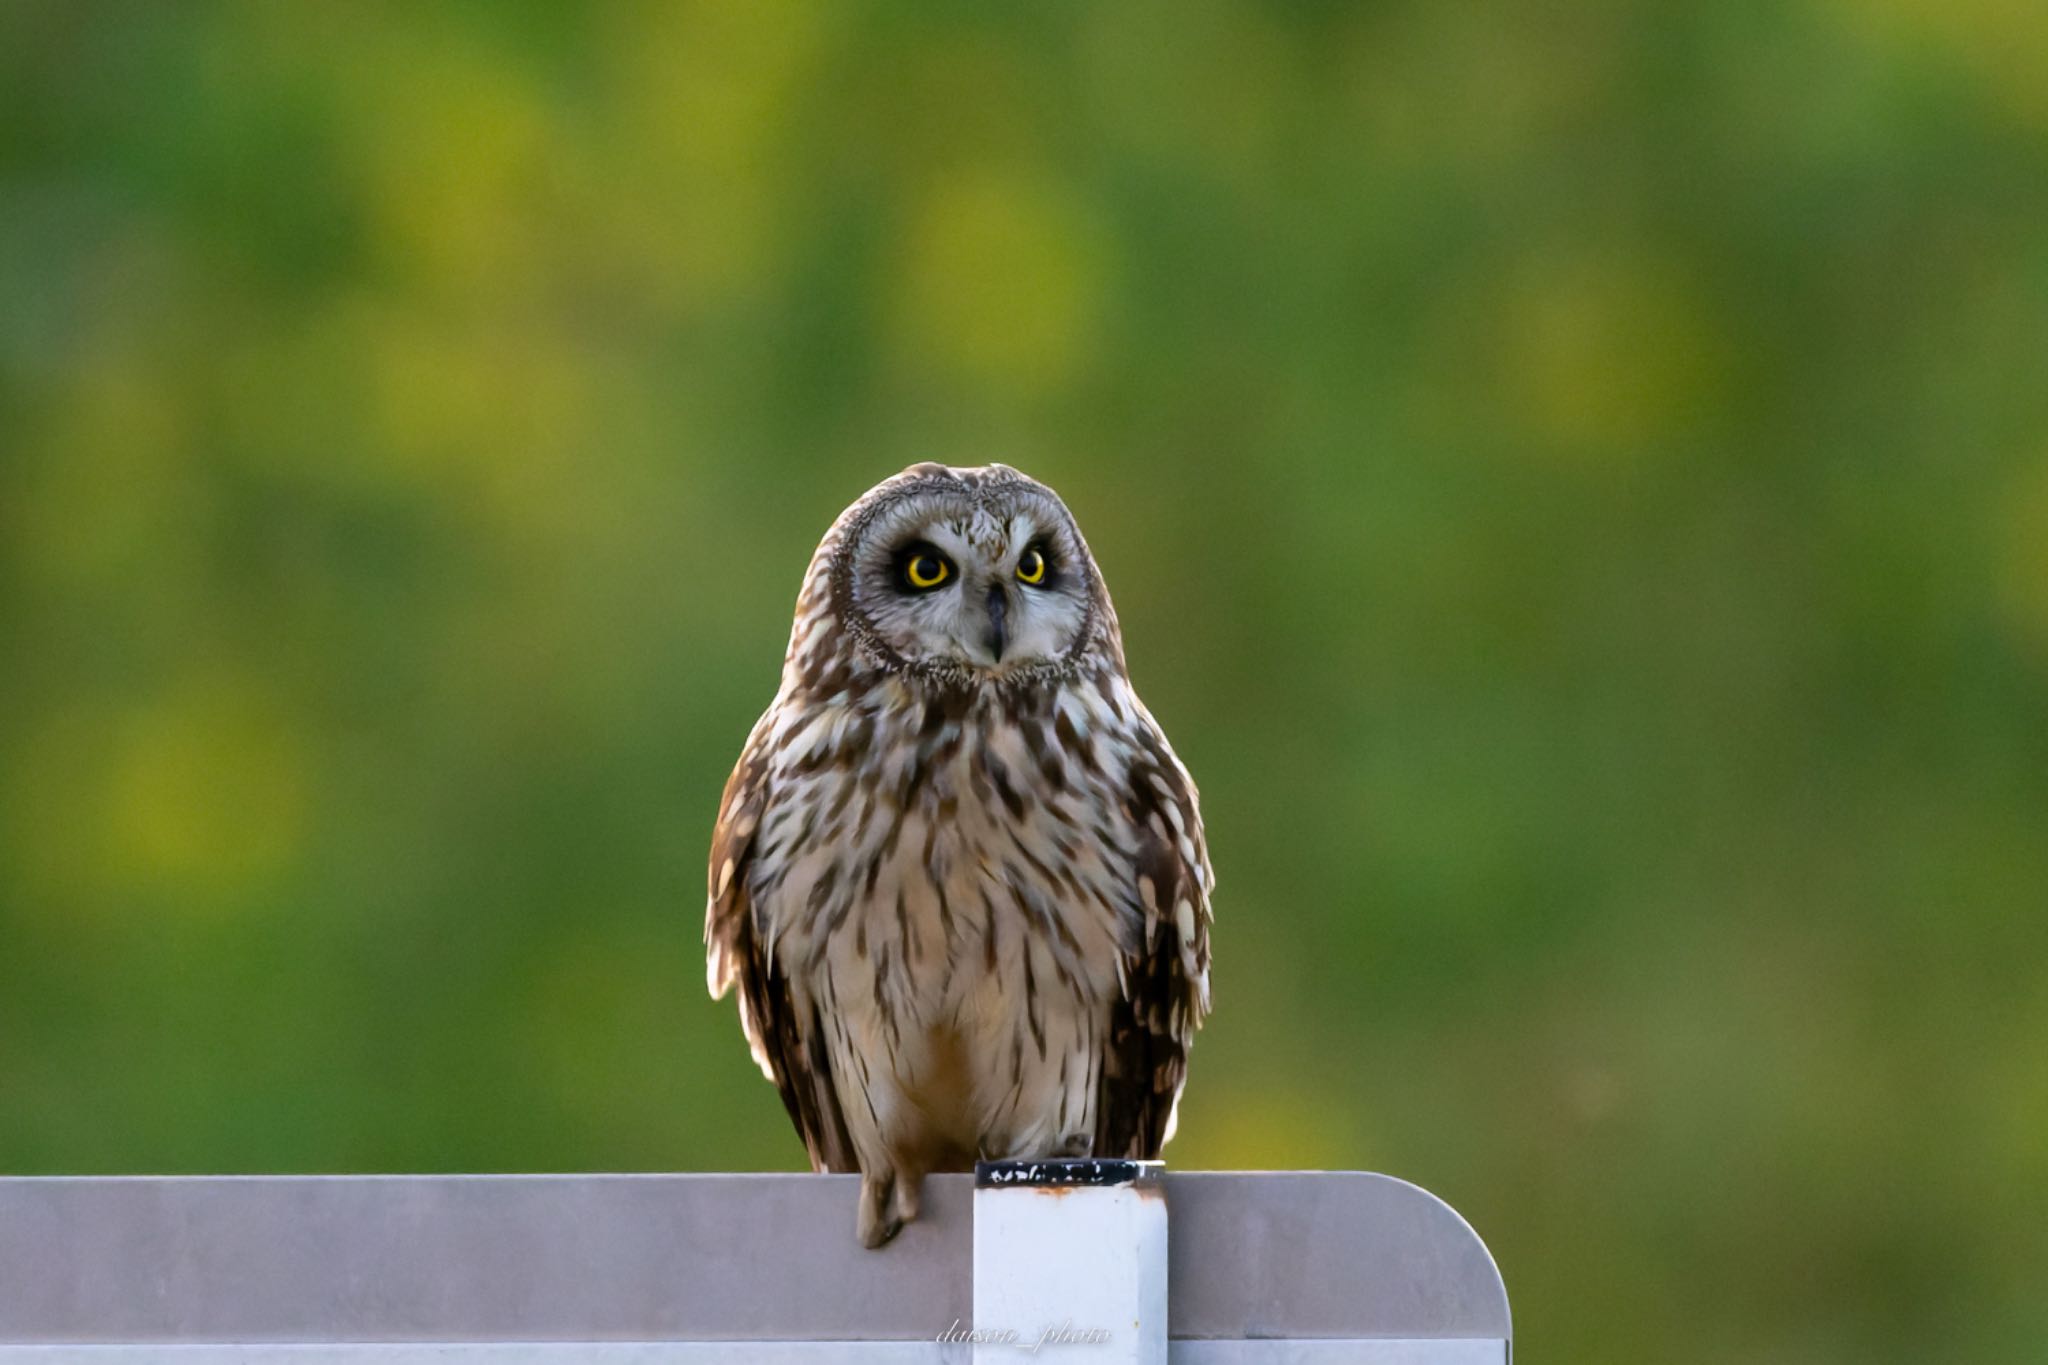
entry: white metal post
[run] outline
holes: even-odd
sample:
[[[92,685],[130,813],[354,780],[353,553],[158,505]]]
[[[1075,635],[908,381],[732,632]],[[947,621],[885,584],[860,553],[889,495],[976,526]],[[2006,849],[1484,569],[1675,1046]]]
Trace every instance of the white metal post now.
[[[1015,1364],[1021,1350],[1039,1358],[1083,1360],[1090,1365],[1167,1365],[1168,1221],[1161,1162],[1085,1159],[980,1163],[977,1167],[974,1203],[973,1323],[957,1325],[957,1340],[973,1341],[976,1365]]]

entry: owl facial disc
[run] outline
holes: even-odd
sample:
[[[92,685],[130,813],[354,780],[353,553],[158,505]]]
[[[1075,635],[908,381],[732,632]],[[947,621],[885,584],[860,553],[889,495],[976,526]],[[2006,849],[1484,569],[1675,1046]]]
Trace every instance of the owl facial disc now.
[[[929,464],[914,467],[872,490],[849,514],[831,564],[834,592],[851,632],[889,668],[951,684],[1065,671],[1095,641],[1106,602],[1094,564],[1068,510],[1050,489],[1002,465],[964,470]]]

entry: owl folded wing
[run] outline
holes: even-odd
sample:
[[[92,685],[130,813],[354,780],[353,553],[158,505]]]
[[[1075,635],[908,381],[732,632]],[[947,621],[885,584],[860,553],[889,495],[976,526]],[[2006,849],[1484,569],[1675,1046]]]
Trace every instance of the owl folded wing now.
[[[1191,780],[1154,729],[1144,755],[1133,764],[1124,809],[1135,847],[1130,866],[1142,921],[1123,961],[1124,993],[1112,1008],[1097,1106],[1095,1155],[1154,1159],[1173,1132],[1189,1046],[1209,1007],[1209,935],[1213,882]]]
[[[709,993],[718,1000],[737,982],[739,1015],[755,1061],[776,1086],[817,1170],[851,1172],[858,1167],[830,1070],[825,1028],[814,1007],[801,1008],[792,997],[787,978],[760,941],[748,887],[753,844],[768,802],[768,768],[763,719],[726,784],[712,842],[705,932]]]

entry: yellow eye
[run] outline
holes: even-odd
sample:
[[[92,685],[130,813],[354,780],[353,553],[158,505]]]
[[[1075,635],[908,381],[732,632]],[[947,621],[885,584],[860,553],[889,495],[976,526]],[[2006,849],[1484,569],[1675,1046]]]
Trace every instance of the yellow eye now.
[[[1026,550],[1019,560],[1016,572],[1018,579],[1027,584],[1035,585],[1043,582],[1046,574],[1046,563],[1042,554],[1036,548]]]
[[[946,581],[949,573],[949,567],[944,559],[929,553],[917,553],[905,562],[905,576],[912,587],[922,590],[934,588]]]

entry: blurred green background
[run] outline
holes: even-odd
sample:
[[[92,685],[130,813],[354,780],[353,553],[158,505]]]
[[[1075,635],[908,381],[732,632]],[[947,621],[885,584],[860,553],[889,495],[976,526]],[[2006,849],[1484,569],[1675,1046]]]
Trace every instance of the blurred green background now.
[[[1528,1360],[1773,1362],[2031,1358],[2048,1326],[2048,7],[1991,0],[1474,3],[562,6],[8,3],[0,12],[0,1169],[5,1172],[794,1169],[801,1151],[701,972],[702,860],[721,782],[776,679],[797,581],[818,534],[866,486],[916,459],[1012,462],[1061,489],[1095,545],[1124,619],[1134,675],[1201,784],[1219,876],[1216,999],[1170,1158],[1183,1167],[1375,1167],[1427,1184],[1471,1217],[1505,1267]]]

